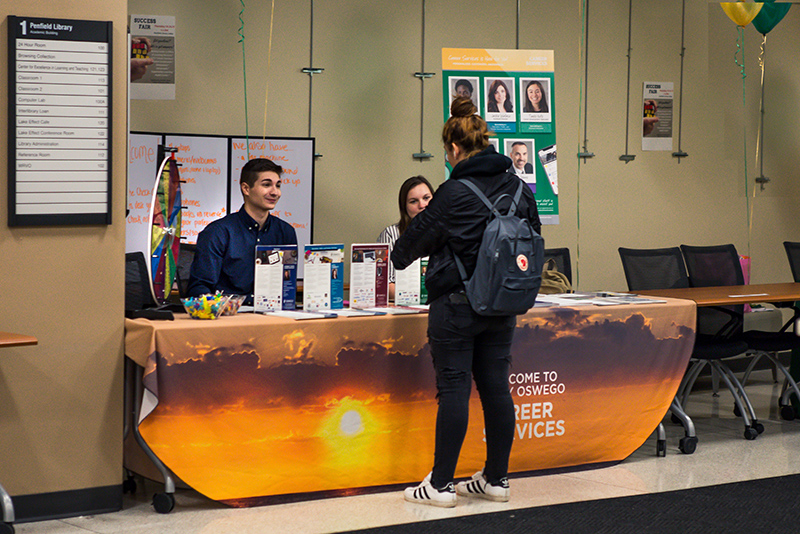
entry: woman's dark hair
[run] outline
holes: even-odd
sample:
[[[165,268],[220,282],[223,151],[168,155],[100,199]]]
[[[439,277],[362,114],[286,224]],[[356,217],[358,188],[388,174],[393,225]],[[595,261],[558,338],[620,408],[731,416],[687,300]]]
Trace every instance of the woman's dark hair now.
[[[406,204],[409,192],[415,187],[421,184],[426,185],[430,192],[433,193],[433,188],[429,182],[424,176],[419,175],[417,176],[413,176],[405,180],[400,189],[398,198],[399,204],[400,218],[398,225],[399,234],[403,234],[405,230],[409,225],[412,218],[408,214],[406,208]]]
[[[464,97],[458,97],[451,103],[451,116],[445,124],[442,133],[442,140],[446,149],[452,144],[459,145],[466,158],[470,157],[489,147],[490,134],[486,122],[477,114],[477,108],[471,99]]]
[[[503,112],[498,109],[494,95],[498,88],[502,86],[506,94],[506,99],[504,102],[504,111],[509,113],[513,111],[513,105],[511,102],[511,97],[508,88],[503,81],[496,79],[491,85],[489,91],[489,96],[487,110],[489,112]]]
[[[545,113],[549,111],[549,108],[547,103],[546,94],[543,86],[538,80],[533,80],[527,84],[526,88],[525,88],[523,112],[534,112]],[[532,104],[529,99],[527,91],[533,84],[539,87],[541,94],[541,99],[539,103],[540,110],[535,110]]]

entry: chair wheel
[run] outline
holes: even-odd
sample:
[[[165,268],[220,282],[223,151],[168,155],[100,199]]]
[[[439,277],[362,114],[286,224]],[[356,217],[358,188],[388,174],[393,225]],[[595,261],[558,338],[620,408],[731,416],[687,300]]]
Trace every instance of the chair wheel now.
[[[679,448],[682,453],[687,454],[693,454],[696,449],[698,441],[698,437],[691,437],[687,436],[680,439],[679,444]]]
[[[755,440],[758,436],[758,431],[755,429],[751,427],[747,427],[744,432],[744,436],[746,440]]]
[[[15,530],[13,525],[9,523],[1,522],[0,523],[0,534],[14,534]]]
[[[682,424],[682,421],[676,415],[672,414],[671,413],[670,419],[673,424]]]
[[[785,405],[780,407],[780,414],[782,419],[788,421],[793,421],[796,417],[796,413],[794,407],[791,405]]]
[[[152,504],[157,512],[162,514],[166,514],[172,511],[174,507],[175,503],[174,495],[169,493],[158,493],[154,495]]]
[[[740,417],[741,417],[741,412],[739,409],[738,405],[735,404],[734,406],[733,413],[735,416]]]
[[[755,419],[752,423],[752,427],[756,430],[758,434],[762,434],[763,433],[765,429],[764,425],[759,422]]]
[[[657,442],[656,455],[658,457],[665,457],[666,455],[666,440],[661,440],[660,438]]]

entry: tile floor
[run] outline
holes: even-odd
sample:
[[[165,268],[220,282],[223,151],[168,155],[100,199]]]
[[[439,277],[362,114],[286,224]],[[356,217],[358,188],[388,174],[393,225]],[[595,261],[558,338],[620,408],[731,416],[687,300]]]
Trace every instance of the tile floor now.
[[[754,441],[745,441],[741,421],[732,414],[732,399],[725,388],[716,399],[708,388],[692,394],[686,410],[696,424],[699,443],[695,454],[687,455],[678,452],[678,441],[684,430],[665,419],[668,441],[666,458],[655,457],[655,437],[651,438],[627,460],[613,467],[564,474],[516,478],[511,481],[512,495],[510,503],[493,503],[486,501],[461,499],[454,509],[441,509],[403,502],[401,492],[394,492],[302,502],[245,509],[228,508],[187,490],[177,490],[175,510],[169,514],[156,514],[150,505],[152,494],[164,488],[149,481],[132,496],[126,495],[123,510],[116,513],[16,525],[17,534],[69,534],[104,533],[144,534],[233,533],[241,534],[261,532],[302,534],[331,533],[386,525],[429,520],[521,508],[689,488],[736,481],[800,473],[800,464],[796,456],[800,450],[800,420],[785,422],[779,418],[776,400],[781,387],[773,383],[769,371],[755,372],[747,389],[765,432]]]

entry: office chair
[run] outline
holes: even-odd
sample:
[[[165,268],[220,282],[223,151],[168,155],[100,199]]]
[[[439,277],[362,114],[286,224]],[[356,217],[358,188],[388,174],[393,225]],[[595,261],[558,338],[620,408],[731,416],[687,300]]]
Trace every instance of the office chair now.
[[[699,333],[696,336],[692,357],[693,363],[682,380],[671,409],[674,422],[681,422],[685,429],[685,436],[679,443],[680,450],[690,455],[696,446],[697,440],[692,422],[683,409],[690,391],[698,375],[707,364],[722,377],[734,398],[735,403],[740,404],[736,388],[728,376],[732,374],[722,359],[732,357],[747,352],[747,344],[739,340],[712,339]],[[634,249],[619,247],[619,252],[629,289],[635,291],[654,289],[669,289],[691,287],[681,251],[678,247],[651,249]],[[759,432],[753,429],[745,414],[745,439],[755,439]]]
[[[544,254],[544,261],[546,262],[551,259],[555,260],[556,269],[567,277],[568,281],[572,284],[572,273],[570,257],[570,253],[568,248],[553,248],[551,249],[545,249]]]
[[[172,310],[181,312],[182,306],[179,310],[176,306],[166,305],[160,305],[155,298],[150,281],[145,257],[142,252],[126,253],[125,262],[125,318],[140,318],[173,320]]]
[[[185,299],[188,295],[187,294],[191,266],[195,255],[196,245],[182,243],[180,246],[179,256],[176,268],[176,281],[180,297]]]
[[[778,359],[775,353],[800,348],[800,339],[787,329],[794,321],[787,322],[779,332],[772,332],[753,330],[744,331],[743,324],[744,305],[702,308],[709,325],[720,322],[723,315],[731,317],[719,332],[728,338],[742,340],[748,345],[750,353],[759,357],[766,356],[785,377],[788,390],[778,399],[781,417],[788,420],[794,419],[794,410],[788,401],[789,394],[794,393],[800,398],[800,390],[788,371]],[[700,247],[681,245],[691,282],[694,287],[732,285],[744,285],[744,278],[738,253],[732,244],[714,246]],[[745,373],[745,382],[756,362],[753,359]]]

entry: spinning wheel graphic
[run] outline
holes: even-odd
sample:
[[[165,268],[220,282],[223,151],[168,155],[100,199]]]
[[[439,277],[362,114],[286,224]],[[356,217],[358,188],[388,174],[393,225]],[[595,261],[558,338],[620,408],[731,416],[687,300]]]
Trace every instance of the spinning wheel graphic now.
[[[150,233],[150,268],[153,291],[157,303],[163,303],[169,295],[176,275],[176,268],[180,245],[181,227],[181,191],[177,160],[174,155],[177,149],[164,148],[169,153],[165,155],[157,174],[152,196],[150,220],[152,221]]]

